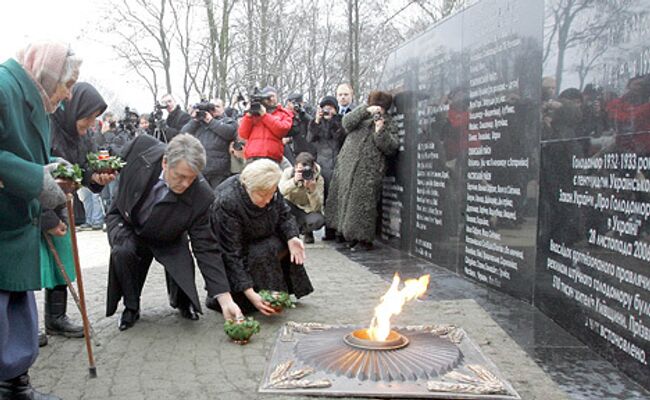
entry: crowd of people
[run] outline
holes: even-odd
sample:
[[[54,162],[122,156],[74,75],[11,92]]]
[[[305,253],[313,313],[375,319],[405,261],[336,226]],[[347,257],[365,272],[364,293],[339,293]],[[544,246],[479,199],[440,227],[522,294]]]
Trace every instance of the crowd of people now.
[[[262,290],[283,291],[301,298],[314,290],[304,265],[306,259],[304,242],[314,243],[314,232],[324,227],[323,240],[346,242],[355,251],[371,250],[375,235],[379,194],[387,158],[398,150],[397,130],[387,112],[392,106],[392,95],[382,91],[371,92],[366,103],[355,104],[351,85],[340,84],[334,95],[324,96],[313,109],[295,92],[281,105],[275,88],[268,86],[235,107],[215,98],[183,109],[169,93],[161,98],[159,108],[167,111],[164,121],[127,110],[119,121],[94,86],[77,80],[81,63],[69,47],[55,42],[30,44],[14,58],[0,64],[0,250],[3,255],[0,270],[0,399],[57,399],[33,390],[27,373],[48,336],[40,332],[33,291],[45,289],[45,333],[83,338],[83,329],[68,318],[66,278],[58,267],[62,264],[68,279],[76,279],[70,229],[105,229],[110,247],[106,315],[113,315],[122,301],[123,307],[118,326],[121,331],[134,327],[140,316],[140,300],[149,267],[154,259],[164,266],[170,304],[184,319],[197,320],[202,309],[194,278],[196,264],[206,284],[205,306],[223,313],[224,319],[237,319],[252,311],[270,315],[277,313],[258,293]],[[57,168],[75,164],[83,168],[82,188],[66,195],[51,173]],[[88,155],[103,150],[127,162],[121,171],[96,172],[88,164]],[[66,211],[67,196],[74,196],[76,228],[69,223]]]

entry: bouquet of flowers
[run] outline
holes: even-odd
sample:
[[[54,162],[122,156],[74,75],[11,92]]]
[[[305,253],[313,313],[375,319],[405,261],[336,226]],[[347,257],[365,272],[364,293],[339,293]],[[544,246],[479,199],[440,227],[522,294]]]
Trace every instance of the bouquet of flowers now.
[[[52,171],[52,175],[57,181],[62,190],[66,193],[71,193],[81,186],[81,182],[83,177],[83,172],[81,168],[76,164],[73,165],[59,164],[56,169]]]
[[[88,163],[90,167],[94,172],[111,174],[118,171],[122,169],[126,163],[118,156],[110,156],[107,150],[102,150],[97,153],[89,153],[87,156]]]

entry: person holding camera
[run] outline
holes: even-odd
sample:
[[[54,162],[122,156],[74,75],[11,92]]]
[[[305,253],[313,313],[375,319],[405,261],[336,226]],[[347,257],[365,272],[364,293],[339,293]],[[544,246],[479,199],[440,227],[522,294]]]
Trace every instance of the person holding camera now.
[[[325,191],[324,198],[326,203],[331,181],[339,151],[343,143],[345,136],[342,125],[342,116],[337,113],[338,105],[336,98],[332,96],[325,96],[320,102],[314,119],[309,126],[307,138],[308,142],[314,146],[315,150],[316,160],[320,166],[322,175],[325,181]],[[322,240],[333,240],[335,237],[335,231],[326,225],[326,233]]]
[[[313,231],[320,229],[326,223],[323,214],[325,180],[321,174],[321,168],[316,162],[313,155],[307,152],[301,152],[296,158],[296,162],[295,167],[285,169],[280,181],[279,189],[290,207],[293,214],[304,236],[304,243],[314,243]]]
[[[278,104],[277,92],[273,87],[267,86],[259,93],[254,94],[247,105],[246,112],[241,119],[238,133],[240,138],[247,142],[243,152],[247,161],[262,158],[268,158],[279,164],[283,161],[284,146],[282,139],[287,135],[293,124],[293,113]]]
[[[223,103],[219,98],[212,102],[203,102],[194,106],[191,115],[193,119],[180,130],[184,133],[189,133],[197,138],[201,143],[205,149],[207,157],[207,163],[203,174],[213,190],[223,181],[231,175],[230,170],[231,164],[230,147],[230,143],[236,139],[237,135],[237,124],[233,119],[223,116]]]
[[[177,105],[174,97],[170,94],[165,94],[161,99],[160,103],[164,106],[168,113],[164,126],[164,133],[166,138],[166,142],[170,142],[175,136],[179,134],[182,128],[192,120],[191,116],[181,109],[180,105]]]
[[[314,146],[307,142],[308,127],[312,120],[312,116],[307,112],[303,99],[303,95],[299,93],[293,93],[287,97],[286,109],[290,110],[294,115],[293,124],[291,129],[283,141],[285,145],[285,156],[293,165],[295,162],[295,157],[302,152],[307,152],[316,155]]]
[[[327,225],[338,231],[350,244],[352,250],[370,250],[375,236],[377,216],[377,204],[380,198],[382,182],[386,169],[386,158],[396,153],[399,147],[399,142],[396,125],[386,111],[392,106],[392,94],[380,91],[372,91],[368,97],[368,103],[361,105],[342,118],[346,136],[345,140],[337,159],[325,212]]]

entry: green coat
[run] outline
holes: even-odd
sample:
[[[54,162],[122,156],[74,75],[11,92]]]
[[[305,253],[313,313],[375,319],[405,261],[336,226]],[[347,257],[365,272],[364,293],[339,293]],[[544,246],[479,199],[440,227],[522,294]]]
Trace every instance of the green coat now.
[[[41,288],[41,278],[39,250],[40,238],[40,205],[38,197],[42,189],[43,175],[43,167],[49,159],[50,128],[48,115],[45,110],[38,89],[25,70],[15,60],[11,59],[0,65],[0,180],[3,186],[0,190],[0,290],[11,291],[37,290]]]

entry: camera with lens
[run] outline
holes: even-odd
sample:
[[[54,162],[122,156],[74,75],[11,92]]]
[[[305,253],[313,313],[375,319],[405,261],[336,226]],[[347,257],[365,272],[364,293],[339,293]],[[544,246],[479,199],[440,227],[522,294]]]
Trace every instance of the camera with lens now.
[[[300,103],[296,101],[292,101],[294,113],[296,115],[305,113],[305,109],[304,108]]]
[[[378,121],[382,119],[383,119],[382,114],[380,113],[376,113],[374,114],[373,115],[373,119],[374,121]]]
[[[249,96],[250,100],[250,107],[247,112],[251,115],[257,116],[261,115],[261,104],[263,100],[269,99],[272,95],[265,95],[260,92],[258,88],[255,88],[253,94]]]
[[[245,145],[245,143],[244,142],[237,139],[233,143],[233,149],[236,151],[242,151]]]
[[[304,165],[303,169],[301,172],[303,180],[310,181],[314,179],[314,172],[311,166]]]
[[[139,116],[137,112],[133,111],[127,106],[124,110],[124,115],[122,119],[118,121],[118,131],[127,131],[129,134],[134,135],[139,123]]]
[[[192,107],[196,110],[195,117],[193,117],[197,120],[203,120],[208,112],[211,112],[215,110],[216,106],[212,103],[206,100],[202,100],[201,102],[196,104]]]

